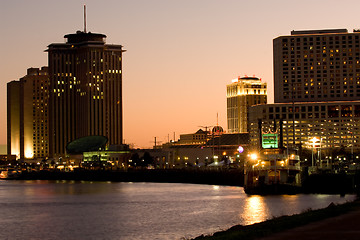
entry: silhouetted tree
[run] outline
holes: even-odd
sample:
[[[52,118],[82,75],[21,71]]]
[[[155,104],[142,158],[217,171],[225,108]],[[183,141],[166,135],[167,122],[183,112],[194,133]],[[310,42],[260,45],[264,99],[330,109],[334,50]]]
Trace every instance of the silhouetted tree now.
[[[141,166],[141,160],[138,153],[134,153],[134,155],[133,153],[130,159],[131,159],[131,162],[128,163],[133,167],[136,167]]]
[[[154,159],[153,158],[150,154],[149,152],[145,152],[143,156],[143,160],[144,166],[152,165],[154,163]]]

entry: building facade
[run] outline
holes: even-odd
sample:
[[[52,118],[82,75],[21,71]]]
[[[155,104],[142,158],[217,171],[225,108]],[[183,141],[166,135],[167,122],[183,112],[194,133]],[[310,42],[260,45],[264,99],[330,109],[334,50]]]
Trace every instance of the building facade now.
[[[26,75],[18,81],[12,81],[7,84],[7,137],[8,155],[16,155],[18,159],[24,160],[27,159],[43,159],[48,157],[49,151],[48,120],[48,90],[49,84],[48,67],[42,67],[41,69],[37,68],[29,68]]]
[[[345,149],[352,152],[360,150],[359,136],[360,110],[360,32],[355,30],[351,34],[345,29],[333,29],[330,30],[292,31],[290,36],[282,36],[274,39],[273,43],[274,71],[274,98],[275,104],[256,106],[251,107],[249,120],[251,124],[250,129],[252,145],[258,148],[262,145],[262,135],[278,134],[280,146],[289,147],[304,147],[309,149],[314,148],[314,140],[317,146],[328,150]]]
[[[333,101],[335,102],[284,103],[280,103],[254,106],[250,108],[250,118],[251,126],[250,137],[252,145],[259,150],[261,142],[261,134],[276,132],[280,135],[280,131],[282,131],[282,142],[284,147],[301,146],[307,148],[313,148],[315,138],[318,146],[325,150],[345,148],[353,152],[360,152],[360,101]],[[261,125],[261,131],[259,128]]]
[[[249,147],[249,133],[234,133],[228,134],[224,132],[222,126],[216,125],[209,131],[207,131],[208,125],[205,130],[199,129],[196,133],[190,134],[181,134],[179,140],[175,142],[170,142],[161,146],[161,150],[170,152],[169,158],[171,163],[170,167],[180,168],[189,167],[197,167],[214,166],[220,167],[227,162],[227,165],[231,163],[240,167],[240,159],[243,161],[250,148]]]
[[[332,29],[330,30],[292,31],[290,36],[282,36],[278,37],[273,40],[274,80],[274,103],[282,103],[295,101],[299,102],[338,101],[359,100],[360,92],[360,32],[355,29],[353,33],[349,33],[346,29]]]
[[[188,134],[180,134],[180,138],[177,144],[182,145],[197,145],[204,144],[211,138],[211,134],[210,131],[199,129],[196,133]]]
[[[49,116],[50,156],[55,157],[59,157],[66,154],[65,148],[67,143],[84,136],[99,135],[107,137],[110,145],[115,144],[122,144],[123,134],[122,107],[122,45],[115,45],[105,44],[106,35],[78,31],[77,33],[65,35],[66,43],[54,43],[49,45],[47,50],[48,54],[50,83],[49,108]]]
[[[20,151],[21,153],[20,146],[20,81],[12,81],[7,84],[7,153],[10,157],[10,155],[16,155],[18,160],[20,157]]]
[[[259,78],[255,77],[240,77],[233,80],[231,84],[227,85],[227,115],[228,133],[242,133],[249,132],[249,127],[248,122],[249,114],[248,110],[250,106],[258,104],[267,104],[267,84]]]

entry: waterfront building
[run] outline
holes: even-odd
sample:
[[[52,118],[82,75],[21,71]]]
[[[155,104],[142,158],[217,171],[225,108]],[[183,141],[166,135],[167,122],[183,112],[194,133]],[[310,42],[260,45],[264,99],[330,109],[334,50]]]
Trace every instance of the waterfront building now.
[[[49,130],[50,156],[55,157],[60,157],[65,155],[66,144],[78,138],[87,136],[98,135],[107,137],[109,145],[122,144],[123,135],[122,96],[122,52],[124,52],[121,45],[113,45],[105,43],[106,35],[102,34],[78,31],[74,34],[68,34],[64,36],[66,43],[53,43],[49,45],[47,50],[48,54],[50,84],[49,91]]]
[[[262,141],[261,135],[276,132],[280,137],[281,144],[285,147],[291,147],[296,146],[311,149],[320,149],[323,151],[329,151],[342,148],[352,153],[356,152],[360,152],[360,101],[335,101],[333,102],[310,102],[280,103],[254,106],[250,108],[250,120],[251,124],[250,129],[251,139],[251,143],[257,150],[262,146]]]
[[[267,104],[267,84],[259,78],[255,77],[239,77],[233,80],[231,84],[227,85],[227,115],[228,133],[244,133],[249,132],[249,126],[248,122],[249,114],[248,110],[250,106],[258,104]]]
[[[10,155],[4,154],[0,154],[0,163],[3,162],[1,163],[5,163],[7,164],[12,161],[16,161],[16,155]]]
[[[292,31],[290,36],[282,36],[275,38],[273,42],[274,74],[274,92],[275,104],[256,106],[251,107],[250,112],[251,132],[251,141],[253,146],[259,147],[263,144],[261,134],[270,134],[274,133],[279,135],[280,146],[291,147],[304,147],[309,149],[320,148],[326,150],[346,149],[354,157],[354,152],[360,152],[359,136],[360,116],[360,33],[357,29],[351,34],[345,29],[331,29],[327,30]]]
[[[8,156],[15,155],[17,159],[25,160],[28,159],[43,159],[48,157],[49,151],[48,122],[48,88],[49,84],[48,67],[42,67],[41,69],[37,68],[29,68],[26,75],[18,81],[12,81],[7,84],[7,136]]]
[[[292,31],[290,36],[280,36],[273,40],[274,83],[274,103],[301,102],[338,101],[359,100],[360,92],[360,33],[358,29],[351,33],[344,29],[332,29],[328,30]]]
[[[119,145],[115,146],[110,146],[110,148],[105,150],[89,151],[83,152],[82,165],[83,167],[96,170],[99,169],[115,170],[124,169],[128,169],[130,163],[129,162],[131,158],[131,152],[128,145]]]
[[[243,165],[243,161],[249,149],[249,133],[224,133],[223,128],[217,125],[218,126],[213,127],[211,131],[198,130],[195,134],[181,134],[179,141],[163,144],[161,149],[170,153],[169,160],[172,164],[170,167],[180,168],[197,166],[195,167],[216,166],[214,167],[228,166],[231,164],[238,166]]]
[[[153,148],[155,149],[132,149],[131,152],[131,157],[128,161],[128,167],[138,168],[139,167],[152,168],[152,167],[156,169],[164,169],[173,168],[173,163],[172,152],[167,150],[158,148]],[[151,162],[150,164],[148,163]]]

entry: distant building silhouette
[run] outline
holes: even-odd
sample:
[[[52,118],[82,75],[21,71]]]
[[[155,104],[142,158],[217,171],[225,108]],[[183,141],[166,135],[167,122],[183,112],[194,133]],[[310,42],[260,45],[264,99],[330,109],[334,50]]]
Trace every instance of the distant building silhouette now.
[[[8,155],[16,155],[17,159],[43,159],[48,157],[49,150],[48,127],[48,88],[49,84],[48,67],[42,67],[41,69],[37,68],[29,68],[26,75],[18,81],[12,81],[7,84],[7,139]]]

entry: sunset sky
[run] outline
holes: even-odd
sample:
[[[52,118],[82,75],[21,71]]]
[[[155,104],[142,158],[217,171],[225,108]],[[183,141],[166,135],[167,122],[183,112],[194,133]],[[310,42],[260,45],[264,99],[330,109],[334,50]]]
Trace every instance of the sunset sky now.
[[[294,1],[276,0],[271,1],[215,0],[135,0],[131,1],[111,0],[64,0],[60,1],[50,0],[0,0],[0,27],[1,31],[0,46],[0,144],[6,144],[6,82],[17,80],[25,75],[27,68],[47,66],[47,55],[44,51],[50,43],[64,43],[63,35],[83,29],[83,4],[87,5],[87,30],[96,33],[107,34],[107,44],[122,44],[127,51],[123,57],[123,83],[124,135],[125,143],[141,148],[150,147],[154,144],[154,137],[162,144],[173,139],[174,131],[178,140],[180,134],[196,132],[202,126],[213,126],[217,124],[217,112],[219,125],[227,131],[226,116],[226,85],[239,76],[258,76],[268,83],[270,96],[268,101],[272,102],[272,39],[282,35],[289,35],[291,30],[346,28],[351,31],[360,27],[360,1],[311,0]]]

